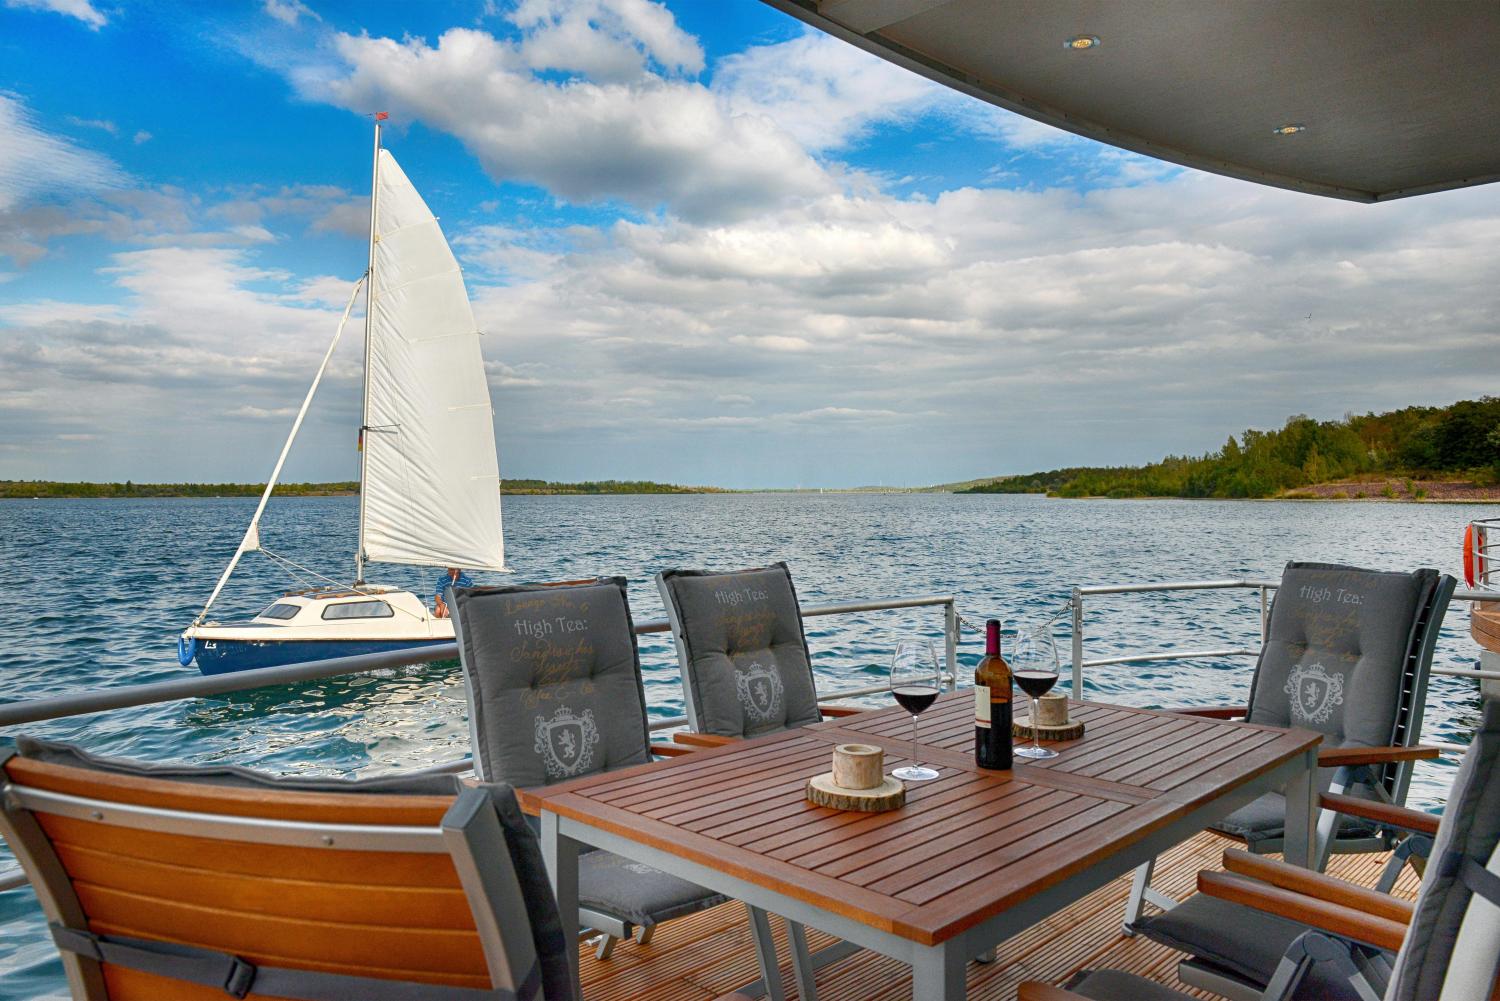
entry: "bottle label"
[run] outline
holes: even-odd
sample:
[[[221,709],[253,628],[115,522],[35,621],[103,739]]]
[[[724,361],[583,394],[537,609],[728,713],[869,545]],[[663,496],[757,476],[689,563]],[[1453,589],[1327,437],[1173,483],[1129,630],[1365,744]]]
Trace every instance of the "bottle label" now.
[[[987,728],[991,726],[991,707],[990,690],[988,686],[975,685],[975,725]]]

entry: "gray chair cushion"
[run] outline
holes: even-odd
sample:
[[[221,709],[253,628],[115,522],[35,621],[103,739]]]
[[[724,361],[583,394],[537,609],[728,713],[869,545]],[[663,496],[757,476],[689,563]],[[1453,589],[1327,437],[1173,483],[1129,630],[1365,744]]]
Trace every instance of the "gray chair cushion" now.
[[[767,568],[726,573],[673,569],[657,575],[658,585],[673,621],[690,716],[697,732],[745,738],[819,722],[821,718],[797,597],[785,562]]]
[[[569,942],[565,934],[538,837],[517,803],[513,788],[504,784],[482,784],[478,787],[488,795],[503,829],[511,862],[519,884],[532,931],[542,977],[543,994],[547,1000],[571,1001],[579,996],[572,980],[570,953],[577,945]]]
[[[1473,902],[1473,890],[1461,879],[1458,862],[1465,857],[1486,865],[1500,843],[1500,738],[1500,701],[1486,700],[1483,716],[1452,787],[1405,943],[1394,968],[1388,1001],[1422,1001],[1439,996],[1447,977],[1461,926]],[[1488,965],[1492,978],[1497,957],[1466,955],[1461,961]],[[1489,920],[1488,915],[1480,914],[1479,920]]]
[[[24,757],[45,762],[142,778],[179,780],[209,785],[318,793],[378,793],[382,794],[452,796],[462,788],[457,776],[440,774],[395,775],[356,779],[272,775],[237,766],[158,763],[96,755],[72,744],[19,735],[16,740],[17,752]]]
[[[481,779],[531,787],[650,761],[646,708],[636,642],[623,578],[610,578],[584,584],[552,587],[526,585],[489,588],[453,588],[452,614],[465,678],[476,772]]]
[[[722,903],[729,898],[705,892],[703,888],[671,875],[606,851],[598,850],[579,856],[579,896],[581,908],[617,916],[631,924],[646,927]]]
[[[1200,893],[1196,894],[1169,911],[1138,921],[1134,928],[1145,936],[1261,987],[1269,981],[1286,950],[1307,928],[1295,922]],[[1334,1001],[1358,1001],[1358,995],[1334,970],[1315,965],[1300,984],[1296,996]]]
[[[1300,727],[1324,733],[1326,747],[1389,745],[1395,735],[1407,658],[1416,640],[1418,614],[1437,585],[1437,571],[1424,569],[1409,573],[1386,573],[1328,564],[1290,563],[1285,570],[1272,607],[1267,633],[1252,683],[1248,722],[1283,727]]]
[[[1213,829],[1244,839],[1253,851],[1263,842],[1278,841],[1284,836],[1286,804],[1282,793],[1271,792],[1260,797],[1212,825]],[[1356,817],[1344,816],[1340,821],[1337,837],[1341,839],[1372,838],[1379,834],[1377,827]],[[1322,769],[1319,776],[1325,792],[1331,783],[1333,769]],[[1367,787],[1355,787],[1349,792],[1355,795],[1368,792]]]
[[[1102,969],[1083,972],[1068,985],[1068,989],[1093,1001],[1190,1001],[1189,996],[1133,974],[1115,970]]]
[[[1283,727],[1299,727],[1323,732],[1325,746],[1389,746],[1398,736],[1398,727],[1419,711],[1407,673],[1421,642],[1421,616],[1438,585],[1439,575],[1429,568],[1407,573],[1373,571],[1331,564],[1288,563],[1278,588],[1251,688],[1248,722]],[[1217,830],[1246,839],[1253,849],[1258,842],[1280,839],[1284,831],[1285,804],[1279,793],[1264,796],[1212,826]],[[1372,837],[1376,832],[1371,825],[1345,817],[1337,834],[1340,839]],[[1365,784],[1355,784],[1346,793],[1367,798],[1373,791]],[[1319,778],[1324,792],[1334,779],[1333,769],[1322,769]]]

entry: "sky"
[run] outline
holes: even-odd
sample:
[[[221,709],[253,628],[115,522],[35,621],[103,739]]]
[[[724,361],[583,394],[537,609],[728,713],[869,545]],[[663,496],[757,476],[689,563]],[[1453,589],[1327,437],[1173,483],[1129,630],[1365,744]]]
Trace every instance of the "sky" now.
[[[389,112],[386,144],[434,210],[462,265],[482,337],[503,478],[656,480],[732,487],[918,485],[1073,465],[1134,463],[1221,447],[1228,435],[1304,413],[1320,419],[1495,393],[1500,372],[1500,184],[1369,206],[1314,198],[1159,163],[1053,129],[948,90],[820,34],[754,0],[471,0],[389,3],[0,0],[0,478],[257,482],[268,473],[365,260],[372,113]],[[355,479],[362,345],[357,310],[286,469],[287,480]]]

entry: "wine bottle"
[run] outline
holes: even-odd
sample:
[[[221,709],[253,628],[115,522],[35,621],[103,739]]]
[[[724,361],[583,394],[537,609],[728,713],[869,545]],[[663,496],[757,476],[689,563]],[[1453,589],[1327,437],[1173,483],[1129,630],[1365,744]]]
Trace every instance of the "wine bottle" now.
[[[978,766],[985,769],[1006,770],[1012,768],[1012,678],[1010,668],[1000,655],[1000,621],[995,619],[986,621],[986,654],[975,670],[975,753]]]

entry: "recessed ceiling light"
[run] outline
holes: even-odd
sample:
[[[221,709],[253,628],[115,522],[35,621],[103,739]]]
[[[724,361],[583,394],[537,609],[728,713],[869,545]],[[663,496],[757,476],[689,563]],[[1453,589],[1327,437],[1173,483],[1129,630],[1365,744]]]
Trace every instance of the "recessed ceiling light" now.
[[[1066,49],[1077,51],[1085,51],[1095,49],[1101,45],[1101,41],[1097,36],[1085,35],[1079,35],[1066,40],[1063,44]]]
[[[1286,136],[1296,134],[1306,130],[1306,126],[1301,124],[1288,124],[1279,127],[1273,130],[1273,134],[1277,135]]]

